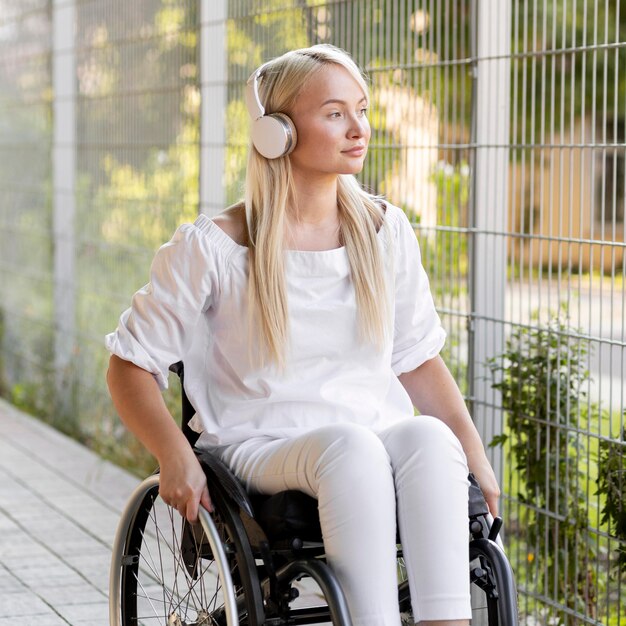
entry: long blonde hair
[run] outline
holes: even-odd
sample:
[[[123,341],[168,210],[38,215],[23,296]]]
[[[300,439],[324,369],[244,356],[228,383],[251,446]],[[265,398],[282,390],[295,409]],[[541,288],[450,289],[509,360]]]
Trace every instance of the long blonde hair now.
[[[285,350],[288,340],[288,311],[284,267],[284,230],[287,207],[295,197],[291,164],[288,156],[270,160],[262,156],[251,143],[248,158],[245,198],[245,207],[249,244],[249,294],[251,318],[260,334],[261,359],[267,358],[281,367],[285,361]],[[384,212],[378,199],[364,191],[353,175],[339,175],[337,197],[340,222],[340,236],[348,255],[355,292],[361,338],[380,346],[390,329],[381,256],[377,240],[377,231],[383,225]],[[289,52],[273,60],[266,68],[258,91],[267,113],[290,111],[304,84],[313,74],[329,64],[337,64],[347,69],[367,95],[367,85],[358,67],[345,51],[327,44],[322,44]]]

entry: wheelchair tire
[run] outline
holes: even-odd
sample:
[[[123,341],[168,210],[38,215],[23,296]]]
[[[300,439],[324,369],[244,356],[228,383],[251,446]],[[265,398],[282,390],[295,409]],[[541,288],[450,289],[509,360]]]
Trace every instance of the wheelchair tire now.
[[[248,620],[249,599],[259,595],[258,582],[250,579],[250,571],[256,573],[253,560],[249,570],[251,554],[242,553],[240,537],[236,536],[238,529],[232,520],[233,512],[229,506],[219,506],[214,502],[216,510],[212,515],[201,508],[199,523],[191,525],[161,500],[158,494],[158,474],[143,481],[130,498],[119,524],[113,552],[110,576],[110,625],[115,626],[159,625],[170,626],[207,626],[211,625],[236,626],[241,622],[254,623],[255,619]]]
[[[471,626],[518,626],[517,595],[513,573],[509,562],[501,548],[493,541],[486,539],[477,539],[470,542],[470,570],[472,615]],[[403,624],[412,624],[413,620],[409,588],[403,558],[398,558],[399,600]]]
[[[473,615],[472,626],[518,626],[517,595],[513,572],[509,562],[501,548],[493,541],[484,538],[470,541],[470,571]]]

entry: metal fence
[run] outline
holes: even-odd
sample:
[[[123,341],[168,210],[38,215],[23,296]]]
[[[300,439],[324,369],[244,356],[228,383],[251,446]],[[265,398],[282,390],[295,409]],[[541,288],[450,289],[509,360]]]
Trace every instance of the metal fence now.
[[[511,354],[502,364],[508,367],[518,359],[517,380],[505,380],[501,389],[509,423],[520,432],[506,443],[513,466],[508,473],[508,516],[520,525],[519,542],[511,541],[520,579],[526,582],[524,607],[533,608],[535,617],[553,614],[570,623],[597,622],[614,624],[626,621],[624,541],[625,486],[624,379],[624,250],[626,78],[626,6],[619,2],[563,2],[540,5],[520,2],[513,6],[511,64],[511,141],[509,210],[507,311],[504,320]]]
[[[293,47],[328,41],[349,50],[368,74],[372,85],[372,140],[362,182],[404,208],[414,221],[438,307],[450,335],[444,356],[466,395],[502,481],[507,548],[518,577],[523,624],[626,624],[626,498],[624,412],[624,231],[626,160],[626,6],[619,0],[488,1],[418,0],[136,0],[0,0],[0,392],[120,461],[137,463],[139,452],[113,415],[103,382],[107,356],[101,345],[133,291],[145,282],[151,255],[179,223],[202,211],[211,215],[240,197],[249,132],[242,88],[250,72],[264,60]]]

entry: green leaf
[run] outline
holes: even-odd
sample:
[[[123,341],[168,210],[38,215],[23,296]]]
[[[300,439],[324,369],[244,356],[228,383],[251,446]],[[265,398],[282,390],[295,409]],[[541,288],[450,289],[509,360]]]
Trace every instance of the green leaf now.
[[[493,437],[491,441],[488,445],[488,447],[492,448],[498,446],[502,446],[507,441],[509,437],[507,434],[503,433]]]

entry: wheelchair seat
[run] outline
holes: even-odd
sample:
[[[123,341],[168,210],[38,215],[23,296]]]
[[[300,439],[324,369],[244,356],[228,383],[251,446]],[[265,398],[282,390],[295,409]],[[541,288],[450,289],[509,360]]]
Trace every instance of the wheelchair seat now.
[[[316,499],[302,492],[295,490],[286,490],[270,496],[248,494],[241,483],[227,465],[212,453],[205,451],[197,451],[198,458],[214,477],[208,479],[209,491],[216,488],[225,490],[237,505],[259,524],[272,545],[286,541],[293,549],[305,542],[323,542]],[[470,472],[469,483],[468,515],[470,522],[489,513],[488,507],[476,478]]]

